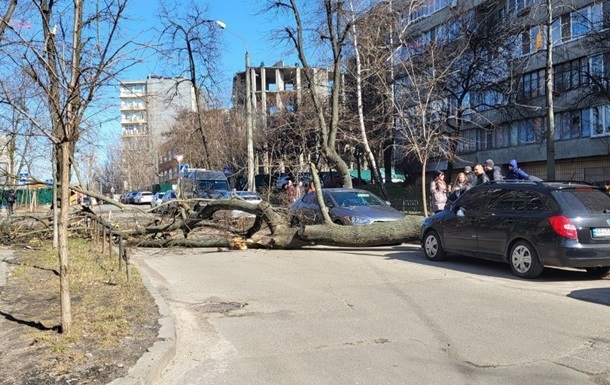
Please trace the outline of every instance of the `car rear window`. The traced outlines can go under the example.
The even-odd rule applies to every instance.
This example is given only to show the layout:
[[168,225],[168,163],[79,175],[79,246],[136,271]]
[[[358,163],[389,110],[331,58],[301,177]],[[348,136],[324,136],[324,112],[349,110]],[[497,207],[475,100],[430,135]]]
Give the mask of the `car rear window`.
[[610,210],[610,196],[606,193],[600,190],[592,188],[578,188],[572,189],[558,190],[553,193],[562,201],[566,204],[562,204],[563,208],[576,214],[597,214],[602,213],[606,210]]

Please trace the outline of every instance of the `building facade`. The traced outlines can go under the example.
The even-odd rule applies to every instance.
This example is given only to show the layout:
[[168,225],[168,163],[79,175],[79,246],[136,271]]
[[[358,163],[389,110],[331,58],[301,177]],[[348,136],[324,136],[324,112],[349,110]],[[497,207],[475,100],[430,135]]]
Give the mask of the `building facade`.
[[[406,2],[398,3],[400,15],[400,45],[394,58],[398,76],[395,96],[397,100],[410,99],[403,107],[404,111],[420,106],[427,110],[422,126],[435,124],[446,138],[435,158],[429,165],[429,171],[447,168],[449,156],[455,168],[483,162],[489,158],[502,165],[515,158],[527,172],[546,179],[549,135],[554,146],[555,180],[581,180],[600,184],[610,179],[610,67],[610,1],[581,0],[564,2],[553,1],[549,12],[546,1],[534,0],[425,0],[422,4],[413,8]],[[430,88],[436,87],[432,103],[425,105],[408,97],[423,80],[411,70],[419,65],[430,81]],[[554,132],[550,123],[549,108],[554,111]]]
[[[250,88],[254,119],[254,130],[258,131],[280,125],[279,116],[284,112],[296,112],[303,103],[303,92],[311,87],[320,95],[326,96],[330,94],[330,85],[329,81],[330,71],[325,68],[309,68],[313,85],[308,82],[305,70],[297,65],[291,66],[286,66],[282,60],[271,66],[266,66],[262,63],[257,67],[249,67],[251,83]],[[270,152],[265,150],[266,145],[258,142],[255,153],[255,173],[285,172],[285,159],[274,159]],[[235,74],[233,81],[233,104],[235,109],[245,109],[246,101],[246,71]]]
[[120,83],[121,120],[123,151],[123,168],[126,174],[125,190],[141,188],[148,188],[154,184],[160,183],[159,164],[166,161],[161,159],[160,147],[164,141],[163,134],[169,131],[181,111],[194,111],[196,106],[193,88],[188,80],[183,78],[166,78],[150,75],[145,80],[125,81]]

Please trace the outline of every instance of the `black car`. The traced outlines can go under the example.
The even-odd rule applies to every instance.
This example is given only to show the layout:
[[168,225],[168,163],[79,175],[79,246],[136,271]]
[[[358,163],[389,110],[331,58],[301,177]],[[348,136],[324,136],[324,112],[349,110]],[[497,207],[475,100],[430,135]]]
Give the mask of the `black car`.
[[434,261],[444,260],[451,253],[509,263],[514,274],[523,278],[533,278],[538,276],[545,266],[584,268],[589,274],[599,277],[607,276],[610,271],[610,195],[600,188],[581,182],[559,182],[505,181],[476,186],[460,196],[454,203],[448,204],[445,210],[424,220],[421,230],[421,244],[427,259]]

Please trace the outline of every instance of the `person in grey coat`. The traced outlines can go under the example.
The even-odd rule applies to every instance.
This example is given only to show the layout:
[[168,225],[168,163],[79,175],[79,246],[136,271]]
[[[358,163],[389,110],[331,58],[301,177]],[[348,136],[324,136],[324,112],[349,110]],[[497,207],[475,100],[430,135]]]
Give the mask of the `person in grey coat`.
[[502,174],[501,169],[499,166],[495,166],[494,162],[492,159],[488,159],[485,161],[484,168],[485,172],[487,175],[490,181],[502,181],[504,178]]

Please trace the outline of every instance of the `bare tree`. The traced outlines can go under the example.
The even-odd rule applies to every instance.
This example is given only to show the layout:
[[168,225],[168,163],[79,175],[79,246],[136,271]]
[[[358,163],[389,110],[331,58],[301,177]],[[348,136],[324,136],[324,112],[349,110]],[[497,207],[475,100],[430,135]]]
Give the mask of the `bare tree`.
[[210,157],[209,135],[205,127],[203,113],[205,107],[211,103],[205,103],[205,97],[210,97],[213,80],[212,74],[216,73],[217,67],[216,59],[218,55],[215,21],[205,18],[209,10],[205,7],[191,0],[187,6],[181,3],[176,3],[169,7],[166,2],[162,3],[159,15],[161,23],[163,27],[162,36],[167,38],[167,42],[164,48],[164,54],[170,61],[173,68],[181,68],[182,61],[186,61],[189,68],[185,71],[194,91],[197,120],[196,128],[202,142],[204,153],[204,167],[209,168],[219,168],[223,164],[213,163]]
[[120,69],[131,64],[121,55],[128,43],[116,43],[119,26],[124,17],[127,0],[109,0],[102,4],[85,1],[66,1],[30,0],[23,4],[32,11],[32,32],[23,34],[11,27],[11,48],[5,47],[6,55],[3,59],[4,71],[0,82],[4,85],[10,70],[15,75],[26,73],[33,94],[43,98],[48,110],[45,119],[38,119],[25,108],[17,103],[7,87],[2,86],[2,100],[11,105],[24,119],[28,119],[53,144],[54,154],[53,160],[57,171],[56,180],[59,186],[59,199],[61,203],[58,215],[58,248],[60,279],[61,331],[69,334],[72,324],[70,290],[70,269],[67,236],[70,191],[71,165],[76,144],[81,136],[87,111],[101,87],[108,84]]
[[268,11],[275,10],[288,13],[294,20],[293,26],[285,26],[283,34],[297,52],[300,61],[304,68],[303,72],[308,84],[307,90],[316,111],[320,133],[321,149],[328,163],[333,164],[341,175],[344,187],[353,187],[348,166],[337,150],[337,137],[340,125],[340,114],[343,77],[342,69],[343,55],[343,46],[346,42],[350,27],[350,23],[346,17],[347,13],[343,3],[330,0],[325,0],[309,4],[310,7],[320,6],[323,23],[316,32],[317,38],[328,41],[332,65],[329,106],[330,110],[328,119],[326,113],[327,99],[322,96],[319,91],[324,86],[315,76],[315,72],[309,62],[305,40],[305,32],[310,30],[303,19],[301,9],[307,7],[296,0],[281,1],[269,1]]

